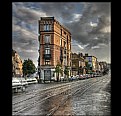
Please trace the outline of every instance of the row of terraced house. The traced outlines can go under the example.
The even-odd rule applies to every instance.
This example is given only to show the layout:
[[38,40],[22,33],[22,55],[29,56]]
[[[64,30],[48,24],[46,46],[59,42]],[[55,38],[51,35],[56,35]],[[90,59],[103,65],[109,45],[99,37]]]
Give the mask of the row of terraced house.
[[[59,75],[65,77],[64,70],[67,65],[69,69],[69,76],[74,75],[84,74],[88,73],[97,72],[102,72],[107,67],[107,63],[105,62],[98,62],[97,58],[95,56],[91,56],[86,53],[84,56],[82,53],[72,53],[71,48],[71,34],[67,28],[62,25],[53,17],[41,17],[39,21],[38,20],[39,28],[39,34],[38,38],[39,44],[39,48],[38,53],[39,51],[38,66],[38,71],[40,78],[47,79],[54,77],[56,78],[57,76],[55,72],[55,68],[58,63],[61,64],[63,72],[63,73]],[[17,51],[13,50],[12,51],[12,70],[13,76],[19,76],[23,75],[22,66],[22,61]]]
[[58,63],[61,64],[63,72],[61,75],[60,73],[60,77],[62,76],[65,77],[64,70],[65,69],[67,65],[69,69],[69,76],[73,75],[86,74],[86,73],[99,72],[103,71],[106,66],[107,68],[107,63],[105,62],[98,62],[97,58],[95,56],[91,56],[86,53],[83,57],[83,55],[82,53],[76,54],[77,53],[72,53],[71,48],[71,34],[69,30],[58,22],[54,17],[41,17],[39,21],[38,20],[39,28],[39,34],[38,38],[39,44],[39,48],[38,69],[40,77],[44,79],[44,80],[48,80],[50,78],[54,77],[56,78],[57,76],[55,72],[55,68]]

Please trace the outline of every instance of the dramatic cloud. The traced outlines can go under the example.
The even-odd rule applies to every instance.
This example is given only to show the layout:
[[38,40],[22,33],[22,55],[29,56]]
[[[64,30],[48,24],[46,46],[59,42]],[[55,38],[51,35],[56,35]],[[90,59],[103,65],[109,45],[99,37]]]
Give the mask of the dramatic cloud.
[[[84,7],[82,15],[79,21],[74,23],[71,25],[68,24],[67,26],[71,29],[73,39],[75,39],[80,42],[84,44],[88,43],[91,45],[90,46],[90,48],[95,45],[96,46],[99,42],[102,43],[108,44],[110,40],[110,4],[108,3],[85,3],[85,7]],[[97,37],[100,39],[96,40],[95,44],[93,43],[94,44],[90,44],[91,43],[95,37]],[[96,26],[92,25],[94,26],[90,25],[89,21],[90,22],[92,23],[90,24],[95,24]]]
[[42,2],[13,2],[12,5],[12,31],[13,49],[15,49],[20,55],[23,59],[32,58],[37,67],[38,51],[39,47],[38,36],[38,21],[41,17],[50,16],[54,16],[59,22],[70,30],[70,31],[72,35],[72,52],[80,52],[84,53],[88,52],[90,54],[96,56],[101,62],[101,60],[105,60],[110,63],[110,43],[111,23],[111,7],[110,3],[106,2],[105,3],[101,2],[95,2],[91,3],[85,2],[87,3],[81,2],[77,2],[79,3],[73,2],[46,2],[48,3]]

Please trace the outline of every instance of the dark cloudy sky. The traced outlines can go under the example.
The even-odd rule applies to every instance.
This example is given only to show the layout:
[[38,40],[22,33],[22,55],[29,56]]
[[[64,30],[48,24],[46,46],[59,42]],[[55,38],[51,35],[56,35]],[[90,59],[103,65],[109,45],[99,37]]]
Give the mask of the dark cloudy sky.
[[86,53],[97,57],[98,61],[105,61],[108,63],[112,62],[111,61],[111,30],[111,3],[109,2],[78,2],[48,2],[13,2],[12,5],[12,45],[14,50],[16,50],[22,59],[22,60],[27,59],[29,58],[33,60],[34,63],[37,67],[38,53],[39,46],[38,39],[38,21],[41,17],[50,16],[54,16],[56,20],[57,20],[63,25],[69,29],[72,35],[72,52],[76,52],[76,53],[80,52],[85,54]]

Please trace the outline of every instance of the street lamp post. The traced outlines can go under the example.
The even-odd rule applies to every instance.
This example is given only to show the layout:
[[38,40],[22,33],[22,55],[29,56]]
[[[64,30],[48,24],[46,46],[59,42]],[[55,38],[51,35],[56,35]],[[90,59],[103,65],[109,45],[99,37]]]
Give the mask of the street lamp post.
[[40,67],[38,71],[39,79],[39,84],[41,80],[40,69]]
[[[41,79],[41,75],[40,64],[40,57],[39,55],[38,62],[38,73],[39,77],[38,81],[40,84]],[[40,56],[40,53],[39,54]]]

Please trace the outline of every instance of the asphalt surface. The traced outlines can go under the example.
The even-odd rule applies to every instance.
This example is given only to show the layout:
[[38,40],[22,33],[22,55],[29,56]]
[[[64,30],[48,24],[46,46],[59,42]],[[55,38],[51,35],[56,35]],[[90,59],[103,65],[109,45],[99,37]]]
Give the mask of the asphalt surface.
[[[43,115],[50,115],[48,114],[57,115],[97,115],[110,115],[111,111],[110,110],[110,101],[111,103],[110,96],[110,83],[111,77],[110,75],[106,75],[102,77],[93,78],[84,80],[77,81],[77,84],[73,83],[73,87],[74,86],[76,87],[71,88],[71,91],[78,90],[79,91],[69,97],[67,97],[70,92],[63,92],[63,94],[59,94],[52,96],[54,93],[53,91],[57,92],[58,91],[63,91],[64,89],[59,90],[53,89],[48,90],[50,91],[41,91],[39,90],[46,89],[47,89],[57,85],[57,86],[61,84],[60,83],[36,84],[29,85],[26,89],[26,91],[22,93],[13,94],[13,115]],[[26,108],[27,104],[28,105],[30,104],[31,107]],[[76,84],[77,85],[80,84],[77,88]],[[49,98],[48,95],[51,95]],[[66,97],[66,101],[65,99]]]
[[[110,77],[106,76],[105,76],[104,80],[103,80],[98,83],[97,83],[88,89],[85,93],[81,94],[81,92],[79,92],[75,95],[70,97],[65,103],[65,104],[60,107],[54,114],[55,116],[58,115],[78,115],[76,116],[80,115],[85,116],[89,115],[93,116],[97,116],[101,115],[102,116],[106,116],[111,115],[111,95],[110,91],[111,93]],[[100,76],[99,78],[101,78]]]

